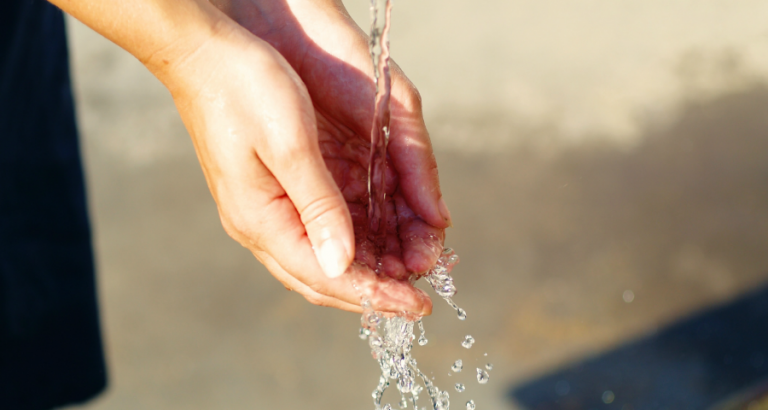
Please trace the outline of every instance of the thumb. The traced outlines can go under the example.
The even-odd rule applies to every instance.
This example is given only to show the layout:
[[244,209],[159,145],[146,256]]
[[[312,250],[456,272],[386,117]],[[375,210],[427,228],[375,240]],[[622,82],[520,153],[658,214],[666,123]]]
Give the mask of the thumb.
[[[280,184],[298,212],[318,262],[327,277],[334,278],[344,273],[354,259],[355,249],[353,224],[347,205],[339,188],[327,167],[321,153],[318,142],[316,128],[307,125],[281,134],[279,138],[269,136],[262,149],[257,149],[258,154]],[[297,125],[302,122],[292,122]]]

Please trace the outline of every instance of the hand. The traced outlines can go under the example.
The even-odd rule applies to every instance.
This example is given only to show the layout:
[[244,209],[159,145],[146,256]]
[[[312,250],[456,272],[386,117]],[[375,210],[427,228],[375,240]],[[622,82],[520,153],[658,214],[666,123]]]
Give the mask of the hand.
[[[311,99],[304,85],[283,57],[266,43],[237,29],[229,29],[220,33],[174,69],[174,76],[184,80],[167,82],[193,140],[209,186],[218,205],[223,224],[228,233],[251,251],[288,288],[298,291],[313,303],[358,311],[361,293],[367,295],[377,310],[428,314],[432,308],[427,296],[404,280],[410,272],[423,272],[433,264],[441,248],[443,231],[422,221],[412,209],[416,208],[443,227],[447,225],[437,205],[439,198],[434,162],[419,112],[416,127],[403,120],[411,120],[413,110],[393,110],[393,118],[403,119],[402,133],[393,125],[393,146],[395,168],[390,174],[390,192],[397,201],[391,201],[390,223],[400,231],[400,237],[395,236],[385,258],[385,271],[390,278],[377,277],[371,270],[357,264],[341,277],[330,279],[320,270],[337,277],[349,264],[353,255],[353,221],[344,202],[349,204],[357,233],[365,226],[366,180],[369,149],[367,143],[371,113],[363,107],[373,105],[372,81],[351,66],[346,77],[334,78],[327,73],[346,65],[337,61],[317,61],[316,79],[311,84],[348,82],[346,91],[315,88],[315,92],[328,97]],[[397,178],[409,177],[413,183],[396,186]],[[358,236],[357,250],[366,248],[364,237]],[[399,250],[401,239],[405,239],[402,255]],[[356,81],[363,92],[356,92]],[[404,166],[404,172],[399,172],[398,165]],[[362,258],[370,265],[371,258]]]
[[[360,296],[367,296],[376,310],[430,314],[431,300],[405,280],[408,271],[422,272],[435,261],[449,218],[438,188],[436,170],[415,90],[398,70],[394,70],[392,141],[389,150],[394,167],[389,173],[390,202],[388,219],[394,232],[384,262],[384,275],[375,275],[365,254],[366,240],[358,236],[358,251],[355,255],[355,232],[366,226],[364,208],[368,126],[371,122],[373,90],[364,39],[338,3],[283,2],[243,3],[242,23],[266,40],[259,39],[219,11],[207,0],[134,0],[130,2],[104,2],[93,0],[51,0],[52,2],[136,56],[169,88],[191,137],[226,231],[256,255],[287,288],[296,290],[314,303],[360,312]],[[216,0],[217,6],[232,14],[237,5]],[[362,262],[349,265],[356,255]]]
[[[227,2],[219,1],[217,5],[244,27],[272,45],[287,59],[306,85],[314,106],[322,154],[352,212],[356,236],[357,260],[373,268],[372,244],[366,238],[367,174],[370,130],[375,90],[372,77],[372,68],[365,35],[355,24],[339,2],[323,0],[293,0],[287,1],[236,0]],[[422,117],[418,93],[397,66],[393,66],[392,128],[389,163],[395,166],[390,169],[388,182],[390,238],[382,262],[386,275],[401,280],[407,279],[412,273],[422,273],[433,265],[442,247],[443,230],[450,222],[450,216],[440,194],[436,166],[427,132]]]

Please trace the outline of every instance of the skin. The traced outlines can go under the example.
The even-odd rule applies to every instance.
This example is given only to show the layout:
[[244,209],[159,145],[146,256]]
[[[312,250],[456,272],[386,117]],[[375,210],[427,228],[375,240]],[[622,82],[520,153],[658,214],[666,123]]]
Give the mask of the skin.
[[431,314],[431,300],[408,280],[432,267],[439,255],[450,215],[440,193],[436,164],[422,114],[419,93],[398,67],[393,65],[392,117],[387,176],[387,221],[391,233],[382,256],[382,274],[374,274],[375,258],[366,235],[367,175],[370,132],[375,90],[366,36],[352,20],[339,0],[156,0],[135,0],[124,2],[105,0],[55,0],[51,2],[133,54],[168,88],[193,141],[204,174],[227,233],[254,254],[285,287],[301,294],[312,303],[360,312],[361,295],[367,297],[376,311]]

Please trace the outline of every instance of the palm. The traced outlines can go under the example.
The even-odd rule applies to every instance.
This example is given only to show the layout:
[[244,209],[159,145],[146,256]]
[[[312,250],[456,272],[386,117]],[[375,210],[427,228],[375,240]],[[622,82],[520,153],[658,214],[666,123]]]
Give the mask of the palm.
[[[356,260],[373,268],[375,263],[372,243],[367,239],[367,173],[370,150],[370,126],[372,122],[375,90],[365,38],[350,19],[327,19],[327,14],[317,15],[328,10],[311,10],[306,21],[300,22],[301,15],[294,15],[291,8],[273,4],[278,10],[270,10],[269,24],[256,12],[243,13],[237,20],[252,32],[275,47],[289,62],[301,78],[309,91],[315,111],[320,147],[327,165],[349,206],[355,228],[356,246]],[[444,226],[445,221],[431,216],[423,204],[433,192],[422,192],[436,177],[434,163],[424,170],[423,157],[431,154],[415,92],[400,71],[394,66],[391,134],[387,178],[387,220],[389,236],[382,260],[384,271],[393,278],[406,279],[412,272],[423,273],[434,263],[442,247],[445,230],[426,223],[420,216],[432,221],[435,225]]]

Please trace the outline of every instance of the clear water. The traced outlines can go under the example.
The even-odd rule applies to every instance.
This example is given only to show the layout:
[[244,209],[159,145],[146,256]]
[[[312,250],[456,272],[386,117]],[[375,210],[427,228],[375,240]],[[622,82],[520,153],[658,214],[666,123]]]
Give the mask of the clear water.
[[[362,304],[364,311],[361,320],[361,336],[366,335],[374,359],[378,362],[381,372],[379,382],[372,394],[373,401],[376,409],[382,409],[382,398],[384,393],[393,383],[401,396],[401,403],[411,404],[414,410],[418,410],[417,402],[421,394],[425,389],[434,410],[450,410],[450,396],[448,392],[440,389],[419,369],[417,361],[412,355],[415,337],[414,327],[418,328],[421,334],[418,340],[425,340],[423,328],[423,324],[420,319],[415,321],[399,316],[385,317],[380,313],[373,310],[369,301],[365,299]],[[451,248],[445,248],[437,263],[428,273],[427,277],[436,273],[443,276],[447,276],[457,260],[450,258],[455,254]]]
[[385,180],[387,160],[387,148],[389,139],[391,80],[389,61],[389,41],[388,37],[392,4],[390,0],[371,0],[372,23],[371,27],[369,48],[373,64],[376,90],[374,118],[371,130],[371,146],[368,176],[369,204],[368,212],[369,220],[369,238],[377,248],[382,249],[386,246],[386,234],[385,205],[386,191]]
[[485,370],[478,368],[476,369],[477,373],[477,379],[478,383],[482,384],[486,384],[489,380],[489,375]]
[[463,368],[463,363],[461,359],[457,360],[456,360],[452,366],[451,369],[453,372],[461,372]]
[[[392,406],[388,403],[382,407],[382,399],[385,391],[394,383],[400,397],[399,407],[404,409],[412,405],[414,410],[419,410],[417,403],[422,392],[425,390],[434,410],[450,410],[450,396],[448,391],[441,390],[419,369],[417,361],[412,355],[415,326],[419,329],[418,345],[424,346],[428,343],[421,318],[396,316],[386,317],[373,309],[369,300],[362,299],[363,312],[359,337],[368,341],[372,355],[379,365],[381,372],[378,385],[371,394],[376,410],[391,410]],[[391,80],[389,62],[389,44],[388,37],[392,5],[390,0],[371,0],[372,21],[369,47],[374,70],[376,90],[374,118],[371,130],[371,148],[368,175],[369,205],[368,210],[369,223],[367,236],[377,250],[385,249],[387,234],[385,215],[386,198],[385,173],[387,165],[387,148],[389,140]],[[456,312],[459,320],[465,320],[468,314],[452,301],[456,291],[450,272],[460,259],[450,248],[444,248],[435,265],[424,275],[427,281],[439,296],[445,300]],[[462,345],[469,349],[475,341],[471,336],[467,336]],[[453,372],[460,372],[463,366],[461,360],[457,360],[452,368]],[[454,387],[461,394],[465,389],[464,383],[457,383]],[[475,410],[474,400],[467,401],[467,409]],[[478,382],[482,383],[478,372]]]
[[470,335],[466,335],[464,340],[461,344],[464,348],[469,349],[472,347],[475,342],[474,338]]
[[425,332],[423,324],[421,319],[419,319],[417,323],[420,331],[420,336],[418,340],[418,344],[421,346],[425,346],[428,342],[428,340],[425,335]]

